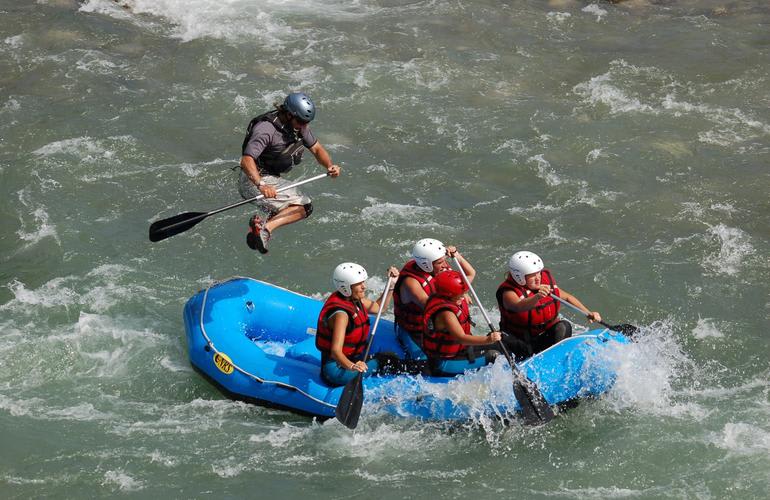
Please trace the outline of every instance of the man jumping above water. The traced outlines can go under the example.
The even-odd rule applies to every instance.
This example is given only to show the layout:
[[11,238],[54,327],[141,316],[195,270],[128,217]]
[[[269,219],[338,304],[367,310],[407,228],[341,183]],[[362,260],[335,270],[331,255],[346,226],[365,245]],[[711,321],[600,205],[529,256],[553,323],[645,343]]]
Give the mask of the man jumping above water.
[[325,168],[331,177],[337,177],[340,173],[340,167],[332,162],[330,155],[312,133],[308,124],[315,118],[315,105],[305,93],[296,92],[288,95],[282,104],[276,105],[276,109],[253,118],[249,123],[242,147],[242,156],[240,162],[239,192],[245,200],[263,194],[264,198],[253,202],[268,214],[265,221],[257,214],[250,219],[247,246],[264,254],[268,252],[268,243],[276,228],[307,218],[312,212],[312,200],[295,188],[276,192],[291,183],[280,176],[289,171],[301,161],[304,148],[309,149],[319,164]]

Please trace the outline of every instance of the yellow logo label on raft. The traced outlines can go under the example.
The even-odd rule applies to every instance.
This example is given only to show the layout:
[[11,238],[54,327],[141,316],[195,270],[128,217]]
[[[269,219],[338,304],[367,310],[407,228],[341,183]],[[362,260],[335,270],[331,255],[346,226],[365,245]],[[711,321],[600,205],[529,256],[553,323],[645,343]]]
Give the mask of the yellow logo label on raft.
[[234,370],[234,367],[230,358],[226,354],[222,353],[216,353],[213,358],[214,362],[218,369],[227,375],[231,374]]

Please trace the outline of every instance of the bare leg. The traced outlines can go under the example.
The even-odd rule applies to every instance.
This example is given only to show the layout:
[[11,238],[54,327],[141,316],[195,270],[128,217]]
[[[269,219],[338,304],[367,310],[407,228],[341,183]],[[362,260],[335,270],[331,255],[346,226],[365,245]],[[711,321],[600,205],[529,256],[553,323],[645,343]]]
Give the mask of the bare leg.
[[269,219],[263,226],[272,234],[274,230],[282,226],[296,222],[306,218],[306,213],[305,208],[301,205],[290,205],[285,208]]

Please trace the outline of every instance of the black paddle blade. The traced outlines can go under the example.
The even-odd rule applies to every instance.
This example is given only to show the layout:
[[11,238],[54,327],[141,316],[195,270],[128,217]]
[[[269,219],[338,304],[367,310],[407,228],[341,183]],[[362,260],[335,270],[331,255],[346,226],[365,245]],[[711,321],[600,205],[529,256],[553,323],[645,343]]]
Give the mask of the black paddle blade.
[[528,381],[524,382],[515,377],[513,383],[513,388],[514,394],[521,407],[523,420],[526,425],[541,425],[547,423],[555,417],[553,410],[537,387]]
[[335,412],[336,417],[342,424],[351,429],[355,429],[359,419],[363,401],[363,393],[362,380],[363,376],[360,372],[352,379],[345,386],[338,402]]
[[618,324],[611,327],[612,330],[617,331],[628,337],[632,337],[638,332],[639,328],[633,325],[629,324]]
[[624,324],[610,325],[603,321],[599,321],[598,323],[605,327],[609,329],[620,333],[632,339],[637,332],[638,332],[639,328],[633,325],[629,324]]
[[187,212],[175,216],[152,223],[149,229],[149,237],[150,241],[155,242],[160,241],[190,229],[204,219],[209,213],[195,212]]

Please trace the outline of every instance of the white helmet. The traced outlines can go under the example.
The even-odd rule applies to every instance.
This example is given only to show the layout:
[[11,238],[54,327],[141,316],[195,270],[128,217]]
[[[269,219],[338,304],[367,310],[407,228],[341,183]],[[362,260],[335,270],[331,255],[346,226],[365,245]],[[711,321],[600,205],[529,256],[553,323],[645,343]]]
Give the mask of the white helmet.
[[351,288],[352,285],[362,282],[368,279],[368,275],[365,269],[356,263],[347,262],[338,265],[333,272],[332,281],[332,286],[346,297],[350,297],[352,293]]
[[543,263],[540,257],[533,253],[528,251],[519,251],[512,255],[509,260],[508,264],[510,272],[515,282],[523,287],[526,282],[525,275],[536,273],[542,270],[544,267]]
[[417,241],[412,250],[412,256],[419,267],[426,272],[433,272],[433,262],[438,259],[446,255],[446,250],[443,244],[439,240],[428,238]]

